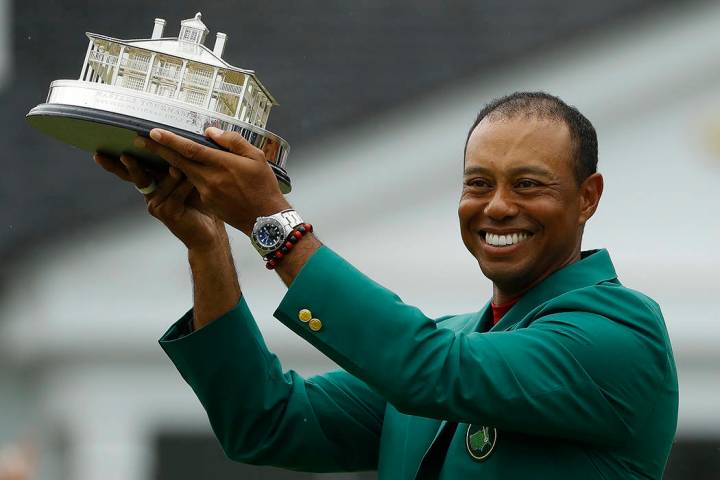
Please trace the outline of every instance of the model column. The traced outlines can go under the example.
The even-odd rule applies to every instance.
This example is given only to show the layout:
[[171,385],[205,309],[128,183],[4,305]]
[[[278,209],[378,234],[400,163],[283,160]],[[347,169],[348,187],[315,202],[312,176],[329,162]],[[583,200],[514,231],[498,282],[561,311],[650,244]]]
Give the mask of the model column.
[[149,61],[148,68],[145,78],[143,87],[143,91],[146,93],[150,82],[149,81],[149,80],[152,74],[154,66],[154,62],[156,57],[156,53],[152,53]]

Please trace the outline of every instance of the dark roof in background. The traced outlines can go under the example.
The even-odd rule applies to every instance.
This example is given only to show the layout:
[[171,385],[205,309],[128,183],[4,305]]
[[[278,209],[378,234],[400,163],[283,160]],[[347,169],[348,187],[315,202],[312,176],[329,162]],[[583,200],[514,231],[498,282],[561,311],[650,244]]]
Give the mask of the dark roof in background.
[[155,16],[167,19],[166,36],[177,36],[180,19],[190,18],[200,9],[211,32],[205,43],[212,49],[216,31],[228,33],[224,58],[233,65],[255,70],[280,103],[271,114],[269,128],[287,139],[295,149],[316,137],[411,100],[464,77],[576,37],[616,21],[656,9],[659,5],[673,0],[607,0],[602,2],[569,0],[499,0],[440,2],[434,0],[273,2],[261,0],[191,2],[184,0],[153,2],[126,0],[119,2],[64,1],[43,3],[40,10],[34,2],[15,1],[12,14],[14,74],[1,94],[2,124],[6,134],[2,161],[5,172],[0,178],[0,259],[0,277],[4,266],[39,242],[51,242],[82,224],[110,219],[118,212],[140,201],[136,192],[96,167],[88,155],[49,139],[27,126],[23,117],[30,108],[44,101],[51,80],[78,77],[87,44],[85,30],[122,38],[149,38]]

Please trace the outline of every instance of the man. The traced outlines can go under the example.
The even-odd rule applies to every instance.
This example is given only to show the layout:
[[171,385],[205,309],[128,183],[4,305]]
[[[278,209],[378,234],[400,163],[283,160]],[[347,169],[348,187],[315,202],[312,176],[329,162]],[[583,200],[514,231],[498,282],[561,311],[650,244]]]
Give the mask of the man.
[[[156,189],[147,195],[148,209],[187,245],[194,283],[194,308],[162,337],[161,344],[203,404],[227,456],[238,461],[320,472],[378,469],[380,479],[579,479],[661,479],[676,427],[678,396],[676,370],[660,309],[650,298],[621,286],[606,250],[581,252],[582,229],[598,207],[603,188],[603,177],[596,172],[597,142],[592,124],[575,109],[549,94],[525,92],[498,99],[481,110],[466,142],[463,188],[458,211],[463,241],[493,285],[493,299],[477,313],[430,319],[357,271],[323,244],[301,222],[275,268],[289,289],[274,316],[344,368],[305,380],[292,371],[284,373],[276,357],[268,351],[240,292],[223,221],[258,239],[257,219],[290,209],[261,153],[236,134],[209,129],[206,134],[232,153],[206,148],[159,129],[137,142],[166,159],[173,167]],[[141,188],[154,181],[131,157],[119,162],[98,156],[97,163]]]

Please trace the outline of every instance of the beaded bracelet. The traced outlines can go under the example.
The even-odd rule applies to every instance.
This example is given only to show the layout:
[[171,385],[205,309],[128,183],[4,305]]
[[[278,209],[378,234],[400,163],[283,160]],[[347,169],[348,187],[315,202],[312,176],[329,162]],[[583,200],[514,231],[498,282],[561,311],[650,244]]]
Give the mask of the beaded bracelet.
[[264,257],[267,269],[274,269],[280,262],[294,247],[303,236],[313,231],[313,226],[308,223],[304,223],[295,227],[289,235],[282,246],[278,249],[270,253]]

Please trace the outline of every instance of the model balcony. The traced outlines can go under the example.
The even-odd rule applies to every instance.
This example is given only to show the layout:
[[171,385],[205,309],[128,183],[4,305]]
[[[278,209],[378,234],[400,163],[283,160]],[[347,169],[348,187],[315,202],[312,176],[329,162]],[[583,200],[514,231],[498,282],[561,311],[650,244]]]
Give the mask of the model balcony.
[[175,81],[179,80],[180,76],[180,69],[176,67],[175,68],[171,67],[163,66],[156,65],[153,69],[152,76],[164,79],[164,80]]
[[121,66],[123,69],[130,70],[141,73],[146,73],[149,67],[149,58],[143,59],[127,58],[122,61]]
[[241,96],[243,92],[243,86],[231,83],[227,83],[223,81],[219,83],[219,84],[215,86],[215,91],[229,94],[237,96]]
[[183,80],[184,83],[199,87],[209,87],[212,79],[212,72],[187,72],[184,77]]
[[89,61],[98,64],[110,66],[114,66],[117,64],[118,58],[117,56],[106,52],[94,51],[89,52]]

